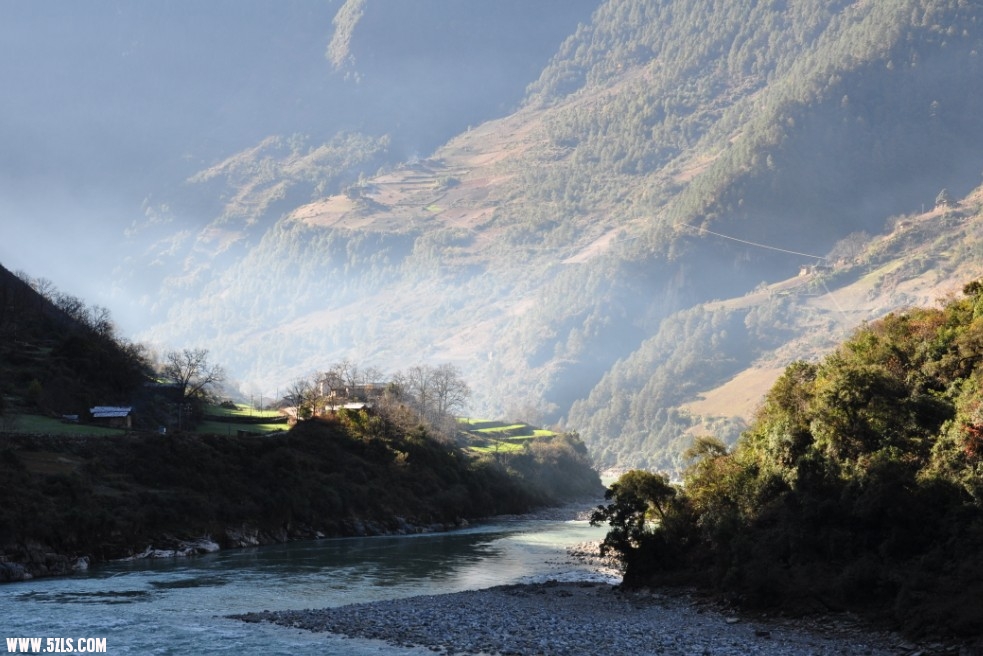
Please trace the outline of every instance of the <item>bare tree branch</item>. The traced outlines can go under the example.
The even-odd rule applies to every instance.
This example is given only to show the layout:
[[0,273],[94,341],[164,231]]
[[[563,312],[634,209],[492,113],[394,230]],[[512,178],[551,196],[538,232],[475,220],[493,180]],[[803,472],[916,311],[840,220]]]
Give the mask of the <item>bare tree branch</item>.
[[180,385],[186,399],[205,399],[213,387],[225,380],[225,373],[221,366],[208,364],[208,350],[199,348],[179,351],[170,351],[165,354],[165,360],[161,370],[162,376]]

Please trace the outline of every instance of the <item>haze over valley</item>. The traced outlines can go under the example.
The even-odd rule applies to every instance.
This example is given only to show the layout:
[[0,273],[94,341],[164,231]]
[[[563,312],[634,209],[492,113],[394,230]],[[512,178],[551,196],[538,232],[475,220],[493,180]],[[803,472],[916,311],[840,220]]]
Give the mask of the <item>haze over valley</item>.
[[600,467],[644,466],[678,471],[693,437],[710,432],[732,443],[787,363],[823,356],[862,323],[899,308],[934,303],[983,273],[981,3],[936,0],[739,2],[599,0],[474,3],[432,0],[409,3],[351,0],[343,2],[238,3],[7,2],[0,11],[0,72],[8,101],[0,109],[1,262],[110,308],[123,333],[163,348],[202,347],[225,367],[243,395],[273,396],[293,381],[344,359],[390,372],[421,362],[456,364],[472,389],[471,413],[577,430]]

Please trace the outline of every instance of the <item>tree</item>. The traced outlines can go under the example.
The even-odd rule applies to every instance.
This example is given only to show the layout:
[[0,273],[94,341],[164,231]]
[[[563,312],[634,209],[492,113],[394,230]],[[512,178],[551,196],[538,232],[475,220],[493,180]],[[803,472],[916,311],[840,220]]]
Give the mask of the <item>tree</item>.
[[169,351],[166,356],[160,372],[163,377],[180,385],[184,399],[189,401],[200,402],[208,399],[214,387],[225,380],[225,373],[222,367],[208,363],[208,349],[197,348],[178,351]]
[[455,412],[463,410],[470,395],[470,388],[462,378],[459,370],[452,364],[442,364],[435,369],[433,375],[433,398],[437,415],[441,417],[452,416]]
[[87,325],[99,335],[110,339],[114,339],[115,328],[109,308],[95,305],[88,309],[87,318]]
[[591,514],[590,523],[595,526],[607,522],[611,528],[601,545],[602,554],[612,551],[629,567],[642,551],[642,545],[652,534],[652,520],[657,519],[659,523],[665,522],[672,503],[676,496],[676,488],[670,484],[667,476],[640,470],[631,470],[620,477],[605,493],[605,499],[612,503],[600,506]]
[[424,420],[432,427],[445,434],[454,432],[452,426],[455,412],[463,410],[470,395],[470,388],[462,378],[458,369],[454,365],[446,364],[436,367],[425,365],[418,365],[394,377],[394,382],[400,389],[401,396],[407,398]]
[[34,278],[22,272],[18,272],[16,275],[26,282],[40,295],[45,298],[50,300],[54,298],[57,292],[55,284],[49,279],[41,277]]
[[360,369],[357,364],[347,359],[345,359],[333,366],[328,374],[340,381],[343,386],[351,390],[357,385],[362,384],[363,378]]
[[85,325],[88,325],[87,309],[84,301],[80,298],[71,294],[59,293],[54,300],[55,305],[67,315],[76,321]]
[[310,379],[306,378],[302,378],[295,380],[287,390],[284,399],[289,403],[297,408],[297,417],[303,419],[308,419],[317,415],[317,411],[321,398],[320,389],[318,384]]
[[853,260],[862,254],[872,239],[871,235],[865,231],[860,231],[851,233],[837,242],[827,255],[826,260],[829,262],[834,262],[838,260]]
[[696,437],[691,447],[684,452],[684,458],[688,460],[695,460],[709,457],[709,458],[727,455],[727,446],[718,438],[708,435],[705,435]]

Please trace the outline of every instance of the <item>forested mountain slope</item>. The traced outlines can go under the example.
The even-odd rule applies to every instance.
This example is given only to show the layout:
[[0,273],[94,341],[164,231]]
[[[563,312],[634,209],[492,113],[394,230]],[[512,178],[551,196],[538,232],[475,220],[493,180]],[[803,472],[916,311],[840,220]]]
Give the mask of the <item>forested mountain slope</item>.
[[631,356],[616,363],[585,399],[574,402],[568,419],[588,437],[601,462],[633,462],[678,473],[685,465],[684,452],[697,435],[712,434],[734,442],[771,384],[789,362],[799,359],[814,361],[851,334],[855,327],[899,308],[933,304],[954,294],[967,282],[983,275],[983,197],[979,188],[963,201],[917,214],[895,217],[877,237],[862,233],[847,238],[832,251],[843,254],[831,266],[805,267],[802,274],[770,285],[761,285],[742,296],[703,303],[665,319],[657,333],[646,340]]
[[[565,419],[568,429],[580,431],[604,465],[634,463],[672,465],[697,420],[678,408],[815,325],[814,316],[791,311],[797,300],[783,296],[773,304],[710,304],[789,278],[855,232],[888,233],[887,219],[931,207],[942,187],[959,200],[978,184],[983,164],[980,65],[982,3],[933,0],[878,2],[644,2],[609,0],[565,41],[514,114],[474,126],[425,157],[363,176],[340,192],[288,210],[283,204],[261,208],[270,226],[254,246],[170,308],[169,317],[150,333],[160,339],[203,342],[248,384],[301,375],[343,355],[393,370],[420,358],[458,363],[476,392],[476,410],[535,421]],[[892,296],[882,308],[859,296],[851,310],[873,313],[905,301]],[[255,188],[226,179],[243,194]]]

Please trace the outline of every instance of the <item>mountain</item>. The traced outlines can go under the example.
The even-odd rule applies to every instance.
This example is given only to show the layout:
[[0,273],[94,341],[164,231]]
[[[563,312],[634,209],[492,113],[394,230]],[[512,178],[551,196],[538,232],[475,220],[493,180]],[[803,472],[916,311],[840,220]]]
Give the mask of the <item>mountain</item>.
[[[424,0],[412,3],[299,0],[244,8],[235,0],[202,3],[184,0],[155,5],[98,0],[83,5],[65,0],[45,4],[14,0],[0,5],[0,76],[7,99],[0,108],[0,214],[5,218],[0,258],[9,268],[41,272],[62,284],[71,279],[76,294],[113,307],[114,314],[132,334],[155,320],[152,310],[174,278],[182,279],[181,295],[191,293],[186,285],[241,256],[288,207],[332,191],[380,168],[429,151],[464,128],[512,110],[563,39],[593,10],[599,0],[546,0],[532,4],[510,0],[474,6],[452,0]],[[227,207],[243,185],[270,185],[264,220]],[[214,171],[221,163],[257,150],[257,170]],[[340,31],[348,35],[347,64],[337,69],[327,51]],[[287,174],[272,164],[273,157],[286,157],[303,144],[306,157]],[[349,155],[335,155],[340,141],[356,144]],[[283,185],[268,181],[285,174]]]
[[752,418],[763,396],[787,364],[795,360],[815,361],[868,321],[913,305],[931,305],[956,293],[966,283],[982,276],[983,189],[978,188],[960,202],[894,218],[881,234],[849,236],[836,250],[850,253],[830,266],[805,266],[799,275],[770,284],[763,283],[741,296],[705,302],[669,317],[630,357],[615,364],[585,399],[575,401],[568,416],[607,462],[634,462],[678,472],[686,465],[683,453],[695,437],[711,433],[733,443]]
[[[741,398],[741,410],[704,406],[749,379],[763,392],[787,358],[811,357],[832,344],[826,332],[844,316],[870,317],[909,301],[899,294],[837,293],[840,285],[858,285],[857,247],[892,238],[903,215],[913,221],[944,190],[972,217],[970,196],[983,171],[983,115],[979,114],[982,3],[941,0],[719,2],[606,0],[558,39],[552,58],[524,81],[525,95],[514,112],[475,113],[412,153],[396,147],[409,132],[326,129],[312,136],[256,139],[200,168],[146,207],[157,245],[144,257],[132,258],[129,271],[152,270],[155,282],[143,290],[155,324],[141,335],[156,342],[204,345],[250,390],[270,395],[293,379],[345,358],[392,371],[423,360],[457,363],[475,392],[473,412],[540,422],[559,422],[581,434],[600,464],[678,468],[681,448],[703,429],[734,438],[755,400]],[[363,84],[408,52],[396,44],[431,17],[453,26],[451,4],[429,3],[411,20],[365,0],[340,6],[325,61],[351,83]],[[498,78],[447,63],[461,56],[483,62],[480,47],[430,30],[443,88],[472,89]],[[881,266],[896,267],[887,285],[903,286],[919,265],[900,247]],[[199,196],[210,211],[190,229],[175,230],[177,209]],[[800,267],[837,253],[851,251],[844,268],[796,279]],[[971,249],[934,284],[941,289],[978,260]],[[509,3],[493,24],[503,31],[522,22],[522,6]],[[380,46],[384,25],[406,30],[389,50]],[[540,12],[540,25],[558,25],[561,12],[555,5]],[[947,225],[931,239],[957,239],[960,228]],[[426,84],[415,107],[426,108]]]

